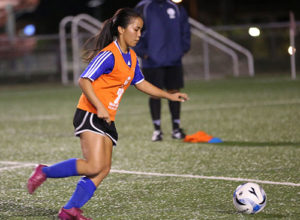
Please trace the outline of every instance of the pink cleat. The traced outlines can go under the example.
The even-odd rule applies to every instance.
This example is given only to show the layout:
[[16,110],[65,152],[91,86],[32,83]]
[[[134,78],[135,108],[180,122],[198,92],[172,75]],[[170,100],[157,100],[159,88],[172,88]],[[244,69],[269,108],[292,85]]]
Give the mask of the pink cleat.
[[78,208],[74,208],[68,209],[61,208],[59,212],[58,217],[61,220],[92,220],[91,218],[87,218],[80,214],[84,213],[83,212],[82,210]]
[[42,172],[42,168],[47,166],[45,165],[41,165],[41,164],[37,166],[36,167],[35,169],[28,180],[27,187],[29,193],[31,194],[47,179],[46,175]]

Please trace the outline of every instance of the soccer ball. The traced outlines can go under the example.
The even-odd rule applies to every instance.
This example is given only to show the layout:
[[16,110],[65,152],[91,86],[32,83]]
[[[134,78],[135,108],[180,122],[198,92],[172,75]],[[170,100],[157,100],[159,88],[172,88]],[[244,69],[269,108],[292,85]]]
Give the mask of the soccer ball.
[[266,203],[266,194],[263,189],[262,187],[255,183],[250,183],[250,182],[238,186],[234,192],[233,197],[233,203],[236,209],[240,212],[250,214],[254,214],[260,212],[265,207]]

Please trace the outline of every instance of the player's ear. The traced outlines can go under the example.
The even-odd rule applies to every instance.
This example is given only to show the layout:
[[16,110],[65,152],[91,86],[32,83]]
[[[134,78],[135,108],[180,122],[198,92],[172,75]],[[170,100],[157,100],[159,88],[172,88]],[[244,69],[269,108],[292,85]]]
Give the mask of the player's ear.
[[120,26],[118,26],[118,30],[119,34],[123,34],[124,32],[124,28]]

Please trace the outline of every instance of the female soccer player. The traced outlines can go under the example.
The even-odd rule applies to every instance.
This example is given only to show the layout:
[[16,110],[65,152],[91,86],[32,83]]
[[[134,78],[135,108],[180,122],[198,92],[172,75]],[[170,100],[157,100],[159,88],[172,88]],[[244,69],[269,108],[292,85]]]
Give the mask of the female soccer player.
[[108,19],[104,24],[102,29],[96,38],[96,49],[91,52],[89,57],[91,61],[86,69],[82,74],[79,80],[79,85],[82,91],[74,117],[75,135],[80,137],[81,148],[83,155],[83,159],[72,158],[50,166],[40,164],[35,169],[28,181],[27,187],[30,195],[48,178],[61,178],[73,176],[83,176],[79,181],[75,190],[69,201],[59,211],[58,217],[64,220],[75,219],[79,220],[88,219],[82,215],[81,207],[92,197],[96,189],[102,181],[110,172],[113,146],[117,144],[118,135],[115,126],[114,121],[116,112],[123,94],[130,84],[135,86],[139,90],[147,94],[154,96],[182,102],[188,99],[187,95],[183,93],[170,94],[154,86],[145,80],[141,72],[135,52],[130,48],[135,46],[139,40],[143,24],[142,18],[132,9],[124,8],[117,11],[112,18]]

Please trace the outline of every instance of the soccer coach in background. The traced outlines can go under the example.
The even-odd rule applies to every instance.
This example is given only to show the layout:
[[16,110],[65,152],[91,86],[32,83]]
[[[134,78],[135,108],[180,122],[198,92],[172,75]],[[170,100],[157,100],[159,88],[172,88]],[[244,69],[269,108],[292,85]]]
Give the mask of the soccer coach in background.
[[[165,89],[170,93],[178,92],[184,85],[183,79],[182,60],[183,55],[190,49],[190,27],[188,21],[188,17],[187,13],[183,7],[174,3],[169,0],[142,0],[136,5],[135,10],[141,14],[144,20],[144,30],[141,39],[134,49],[142,61],[142,68],[145,79],[161,89]],[[161,141],[163,137],[163,133],[161,129],[161,100],[156,97],[149,97],[149,104],[154,130],[152,137],[152,141]],[[171,115],[173,132],[172,133],[172,138],[177,139],[182,139],[186,136],[180,126],[180,102],[169,101],[169,107]]]

